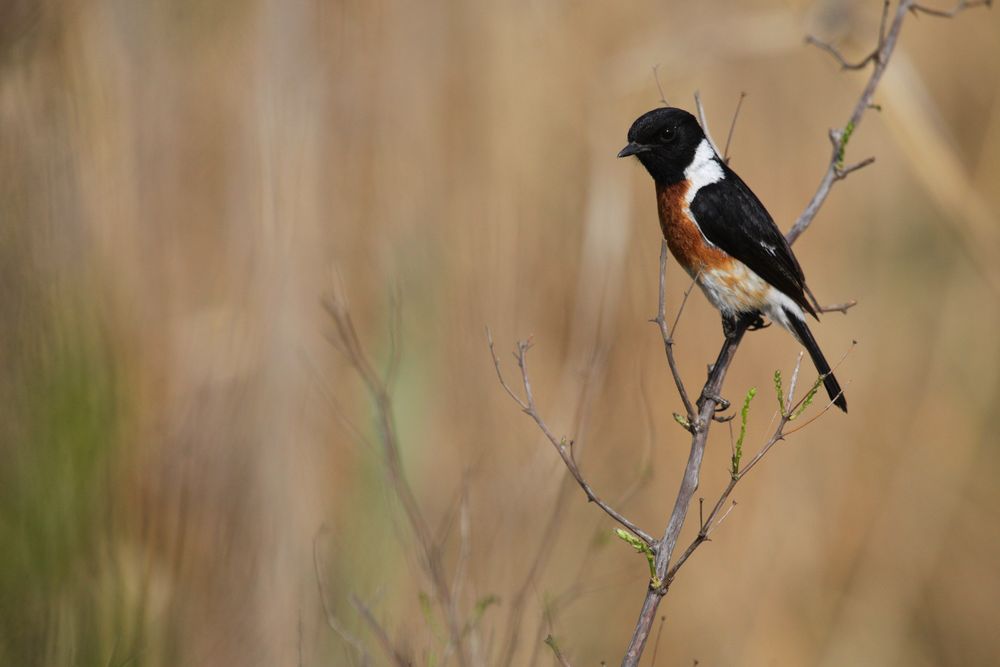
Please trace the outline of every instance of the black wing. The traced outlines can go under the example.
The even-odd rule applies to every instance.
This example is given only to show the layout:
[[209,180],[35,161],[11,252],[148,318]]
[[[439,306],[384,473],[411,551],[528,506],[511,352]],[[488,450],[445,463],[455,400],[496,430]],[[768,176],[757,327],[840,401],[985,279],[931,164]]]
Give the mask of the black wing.
[[700,187],[690,206],[690,210],[705,237],[712,243],[747,266],[770,284],[785,294],[805,311],[816,317],[815,311],[804,295],[805,283],[803,272],[786,240],[763,205],[744,182],[729,167],[723,166],[725,178],[715,183]]

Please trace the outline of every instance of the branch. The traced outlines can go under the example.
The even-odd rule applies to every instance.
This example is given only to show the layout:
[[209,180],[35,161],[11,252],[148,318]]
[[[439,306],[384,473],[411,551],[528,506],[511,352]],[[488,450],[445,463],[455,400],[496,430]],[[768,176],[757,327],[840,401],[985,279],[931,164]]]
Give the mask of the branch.
[[325,592],[325,588],[320,560],[318,539],[326,527],[322,527],[313,540],[313,558],[316,581],[321,604],[327,624],[342,640],[354,649],[361,661],[362,665],[366,666],[370,664],[371,660],[367,650],[363,643],[340,622],[333,613],[328,604]]
[[992,0],[960,0],[951,10],[940,10],[926,7],[922,5],[912,4],[910,9],[915,15],[921,13],[940,18],[952,18],[963,10],[979,6],[992,7]]
[[[345,356],[365,385],[375,409],[385,468],[390,486],[403,508],[407,522],[415,537],[420,562],[433,588],[435,598],[441,609],[449,634],[449,647],[453,647],[460,667],[468,664],[455,598],[452,594],[441,557],[442,551],[434,538],[403,469],[398,435],[395,424],[392,399],[387,383],[392,381],[398,361],[398,344],[393,343],[388,367],[382,375],[376,371],[361,343],[341,286],[336,284],[334,294],[323,300],[323,305],[335,325],[335,334],[329,336],[330,341]],[[394,304],[394,315],[390,335],[395,339],[398,326],[398,299]],[[362,613],[365,606],[356,601],[355,605]]]
[[840,65],[842,70],[859,70],[864,68],[871,62],[877,58],[879,53],[878,49],[871,52],[861,60],[856,62],[850,62],[842,55],[837,48],[810,35],[805,38],[807,44],[814,45],[830,54]]
[[357,596],[352,594],[350,598],[351,603],[368,625],[370,629],[375,636],[390,662],[394,664],[398,667],[408,667],[413,663],[397,649],[393,645],[386,631],[374,616],[370,609]]
[[819,313],[823,313],[838,312],[846,314],[849,309],[857,305],[857,300],[851,300],[847,302],[825,306],[821,306],[815,310]]
[[716,144],[709,133],[708,124],[700,96],[699,92],[695,91],[694,96],[695,104],[699,122],[704,132],[706,138],[709,142],[713,150],[717,155],[721,155]]
[[553,636],[550,634],[545,638],[544,643],[549,646],[553,653],[555,658],[561,667],[572,667],[571,663],[564,657],[560,650],[560,649]]
[[[655,573],[662,581],[669,582],[669,571],[676,573],[676,566],[670,567],[670,561],[690,504],[697,489],[708,430],[715,415],[719,393],[727,371],[746,330],[746,326],[739,326],[724,343],[698,401],[698,427],[693,429],[690,451],[679,491],[665,531],[656,551]],[[888,31],[884,29],[888,8],[884,9],[883,20],[880,27],[878,48],[868,62],[875,63],[872,72],[853,109],[844,129],[832,131],[831,136],[834,146],[824,174],[814,195],[787,235],[788,243],[793,244],[809,226],[827,198],[834,183],[872,162],[870,160],[844,168],[844,154],[848,140],[871,105],[874,94],[896,45],[905,18],[910,10],[922,11],[921,7],[910,0],[900,0]],[[622,662],[623,667],[635,667],[639,663],[654,621],[659,603],[667,590],[666,585],[647,591],[633,635]],[[748,472],[772,446],[773,442],[748,464],[744,471]],[[696,105],[703,128],[705,124],[700,98],[696,93]],[[960,2],[950,16],[974,4]]]
[[652,66],[652,71],[655,83],[659,92],[660,96],[659,100],[665,107],[669,107],[669,104],[666,99],[658,76],[658,70],[659,64]]
[[[812,400],[821,385],[821,378],[814,382],[812,389],[796,402],[791,402],[802,361],[802,356],[800,352],[793,371],[785,409],[781,412],[778,424],[768,440],[743,467],[739,468],[739,458],[735,459],[730,481],[723,491],[707,517],[701,521],[697,536],[684,552],[668,570],[665,580],[665,587],[669,587],[678,571],[698,547],[709,539],[711,534],[728,516],[735,506],[735,501],[716,522],[716,517],[725,505],[734,489],[767,454],[773,446],[790,435],[801,430],[826,413],[833,404],[832,400],[816,415],[797,428],[790,430],[785,430],[789,423],[797,419]],[[852,345],[830,373],[841,365],[854,346]]]
[[532,391],[527,365],[527,353],[531,346],[531,341],[518,341],[515,356],[520,372],[524,395],[524,400],[509,386],[504,377],[496,353],[491,331],[487,327],[486,333],[489,348],[499,382],[506,392],[536,424],[555,449],[572,476],[583,490],[589,502],[593,502],[612,518],[653,548],[655,542],[653,538],[599,497],[580,472],[573,453],[573,441],[556,438],[538,412]]
[[662,240],[659,264],[659,291],[657,317],[650,321],[657,324],[660,330],[669,367],[679,394],[685,409],[686,422],[689,430],[694,427],[695,411],[681,378],[674,354],[673,344],[673,334],[676,329],[678,322],[694,283],[690,286],[685,293],[672,327],[667,328],[665,311],[666,273],[668,253],[668,246],[666,240]]
[[723,156],[724,163],[729,164],[729,151],[730,145],[734,132],[737,120],[744,100],[747,94],[743,91],[741,91],[736,108],[733,115],[726,141]]
[[[861,167],[856,166],[847,172],[843,166],[843,157],[847,142],[860,123],[866,111],[871,107],[875,91],[884,73],[896,45],[907,13],[920,5],[915,5],[912,0],[901,0],[897,8],[891,24],[883,38],[880,27],[879,45],[869,62],[874,62],[873,70],[843,129],[831,131],[832,138],[836,139],[834,148],[826,170],[814,195],[787,235],[788,243],[793,243],[809,226],[828,196],[834,182],[842,179],[849,173]],[[959,2],[952,16],[968,6],[974,6],[970,3]]]

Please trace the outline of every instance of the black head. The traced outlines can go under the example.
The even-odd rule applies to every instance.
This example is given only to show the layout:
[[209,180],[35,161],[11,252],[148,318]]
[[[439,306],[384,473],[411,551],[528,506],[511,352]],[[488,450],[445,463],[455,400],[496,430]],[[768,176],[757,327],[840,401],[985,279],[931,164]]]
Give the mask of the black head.
[[618,157],[636,156],[657,183],[670,184],[683,180],[686,167],[691,164],[699,145],[705,138],[702,129],[693,115],[681,109],[675,108],[659,108],[644,114],[634,121],[628,132],[629,144],[619,152]]

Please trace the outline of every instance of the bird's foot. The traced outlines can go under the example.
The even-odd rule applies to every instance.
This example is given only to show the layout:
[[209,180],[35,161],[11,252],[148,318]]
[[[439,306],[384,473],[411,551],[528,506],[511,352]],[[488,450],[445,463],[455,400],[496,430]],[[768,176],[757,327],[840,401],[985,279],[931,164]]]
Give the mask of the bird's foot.
[[731,406],[731,402],[717,394],[707,393],[703,393],[699,402],[703,404],[707,399],[715,402],[718,411],[725,411]]
[[751,314],[744,316],[747,323],[747,331],[754,331],[766,328],[771,326],[771,322],[765,322],[761,314],[759,313],[751,313]]
[[757,311],[747,313],[742,313],[737,315],[723,314],[722,319],[723,332],[726,338],[731,340],[737,337],[740,332],[745,331],[754,331],[769,327],[771,323],[764,321],[761,313]]

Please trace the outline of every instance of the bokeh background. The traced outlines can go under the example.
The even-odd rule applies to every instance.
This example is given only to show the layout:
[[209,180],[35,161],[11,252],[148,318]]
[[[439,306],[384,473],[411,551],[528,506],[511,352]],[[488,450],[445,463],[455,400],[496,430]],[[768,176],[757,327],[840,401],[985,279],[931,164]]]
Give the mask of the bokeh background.
[[[550,664],[542,638],[550,632],[577,666],[619,661],[643,596],[647,567],[567,478],[550,445],[498,387],[483,329],[490,325],[508,374],[515,341],[532,335],[531,370],[540,410],[555,433],[577,439],[582,469],[597,489],[653,534],[663,530],[689,443],[670,415],[679,408],[654,325],[659,244],[652,185],[638,164],[614,159],[633,118],[660,103],[652,66],[670,103],[688,108],[700,88],[713,134],[722,142],[740,91],[747,94],[732,143],[732,162],[786,230],[813,193],[830,153],[826,130],[843,124],[865,80],[802,41],[810,32],[861,58],[875,42],[880,2],[527,2],[6,0],[0,17],[0,665],[350,665],[364,659],[331,625],[366,648],[374,665],[386,662],[379,640],[358,609],[368,609],[398,652],[418,665],[456,664],[442,612],[384,470],[376,410],[348,360],[328,341],[335,329],[321,302],[331,295],[347,305],[373,365],[387,363],[397,311],[401,358],[391,402],[405,471],[440,550],[469,664]],[[1000,656],[1000,469],[996,420],[1000,390],[1000,12],[974,9],[953,20],[909,19],[872,111],[850,140],[848,162],[875,155],[876,164],[840,183],[796,251],[821,302],[860,301],[848,315],[828,314],[814,330],[831,359],[858,345],[840,368],[852,412],[829,414],[779,446],[736,492],[737,508],[681,573],[664,605],[659,665],[987,665]],[[798,347],[784,332],[769,328],[745,341],[725,385],[733,400],[757,385],[746,447],[760,446],[774,405],[770,377],[793,366]],[[696,293],[681,320],[677,349],[688,385],[698,387],[722,337],[717,317]],[[726,481],[730,434],[718,426],[711,437],[700,494],[711,502]],[[671,264],[668,307],[675,309],[688,282]]]

